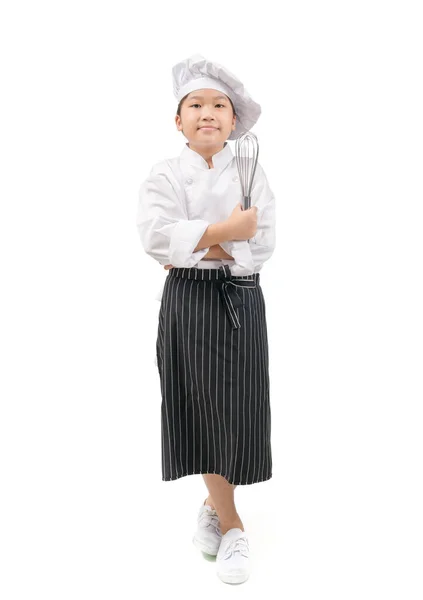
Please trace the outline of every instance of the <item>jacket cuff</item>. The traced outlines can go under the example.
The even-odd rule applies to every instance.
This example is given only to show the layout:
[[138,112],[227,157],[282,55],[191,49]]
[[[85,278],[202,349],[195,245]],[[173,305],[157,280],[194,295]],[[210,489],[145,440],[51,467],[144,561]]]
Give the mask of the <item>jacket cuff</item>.
[[231,274],[238,276],[249,275],[254,273],[254,262],[253,257],[249,243],[247,240],[232,240],[219,243],[223,249],[234,258],[234,263],[231,267]]
[[195,248],[209,226],[208,222],[204,220],[181,220],[176,225],[171,236],[169,248],[169,261],[174,267],[185,268],[190,268],[197,264],[207,253],[211,247],[204,248],[194,252]]

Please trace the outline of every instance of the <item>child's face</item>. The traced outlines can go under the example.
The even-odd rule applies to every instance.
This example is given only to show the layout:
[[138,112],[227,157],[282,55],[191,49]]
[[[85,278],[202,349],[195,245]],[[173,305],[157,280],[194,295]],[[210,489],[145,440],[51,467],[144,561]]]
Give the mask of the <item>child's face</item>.
[[[222,148],[225,142],[235,128],[236,117],[234,116],[231,104],[227,96],[221,92],[213,89],[202,89],[192,91],[183,102],[180,112],[181,116],[177,115],[175,119],[178,130],[182,132],[192,146],[205,151]],[[210,129],[206,129],[207,125]]]

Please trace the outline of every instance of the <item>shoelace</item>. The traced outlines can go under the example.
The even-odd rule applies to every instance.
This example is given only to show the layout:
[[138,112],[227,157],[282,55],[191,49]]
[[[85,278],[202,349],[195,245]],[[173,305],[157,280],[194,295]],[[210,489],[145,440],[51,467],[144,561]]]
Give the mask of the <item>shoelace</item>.
[[248,558],[248,548],[249,550],[248,539],[245,537],[240,537],[231,541],[225,551],[224,560],[229,559],[234,553],[238,552],[244,557]]
[[[200,525],[206,528],[211,526],[215,528],[217,534],[221,537],[220,523],[219,518],[215,510],[206,510],[201,514],[199,522]],[[202,524],[206,520],[208,524]]]

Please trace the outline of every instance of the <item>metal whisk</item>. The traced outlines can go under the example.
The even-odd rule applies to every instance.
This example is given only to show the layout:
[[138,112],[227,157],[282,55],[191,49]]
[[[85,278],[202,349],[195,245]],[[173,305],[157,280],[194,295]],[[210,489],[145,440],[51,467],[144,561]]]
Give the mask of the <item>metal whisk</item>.
[[255,134],[249,131],[247,131],[240,136],[236,140],[235,150],[236,162],[240,178],[243,196],[243,209],[245,210],[251,208],[251,191],[258,159],[259,150],[259,146],[257,138]]

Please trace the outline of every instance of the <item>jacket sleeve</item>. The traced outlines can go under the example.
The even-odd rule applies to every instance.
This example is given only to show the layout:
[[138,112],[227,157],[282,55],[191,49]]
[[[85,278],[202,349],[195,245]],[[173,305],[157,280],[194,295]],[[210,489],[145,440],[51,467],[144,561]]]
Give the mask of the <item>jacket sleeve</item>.
[[276,232],[275,228],[276,220],[276,215],[275,198],[263,169],[258,162],[251,194],[251,206],[257,206],[257,228],[256,235],[249,240],[233,240],[219,244],[234,258],[235,265],[232,270],[235,275],[241,275],[252,274],[258,266],[260,266],[272,256],[276,245]]
[[154,173],[154,167],[149,176],[142,184],[139,191],[139,198],[136,222],[144,250],[148,254],[162,265],[171,264],[176,267],[190,268],[196,264],[206,255],[210,248],[206,248],[193,252],[210,223],[204,220],[188,220],[186,212],[166,173]]

